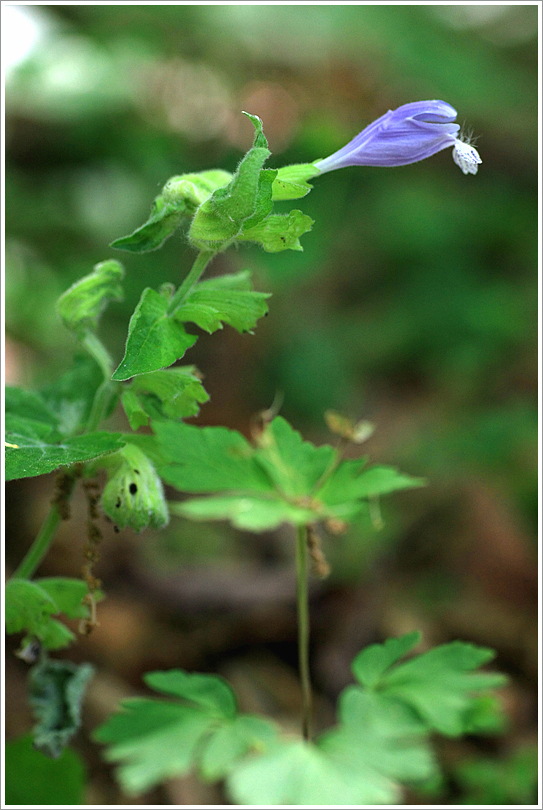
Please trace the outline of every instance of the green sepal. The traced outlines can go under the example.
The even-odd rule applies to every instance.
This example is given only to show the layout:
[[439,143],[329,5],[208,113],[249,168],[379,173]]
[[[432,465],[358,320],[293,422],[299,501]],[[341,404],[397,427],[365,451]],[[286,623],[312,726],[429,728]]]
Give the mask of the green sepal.
[[107,260],[96,265],[92,273],[80,279],[61,295],[57,303],[57,309],[66,327],[80,336],[86,332],[96,330],[99,318],[110,300],[120,301],[124,299],[123,290],[120,282],[124,276],[124,269],[120,263],[115,260]]
[[312,218],[295,209],[287,215],[272,214],[257,224],[249,228],[243,227],[242,233],[237,236],[238,241],[249,241],[259,243],[266,252],[274,253],[289,249],[302,251],[303,249],[299,241],[300,236],[310,231],[314,222]]
[[109,477],[103,492],[101,501],[104,511],[118,527],[123,528],[127,526],[139,532],[147,528],[160,529],[169,522],[169,514],[161,481],[151,461],[140,448],[128,442],[120,451],[105,458],[97,463],[97,468],[105,468]]
[[261,168],[270,154],[262,128],[262,121],[256,116],[244,113],[250,118],[255,128],[255,136],[253,146],[245,155],[231,181],[226,185],[216,190],[197,210],[189,231],[189,241],[200,249],[218,251],[224,250],[240,233],[244,222],[256,216],[264,216],[271,198],[271,174],[265,173],[261,176]]
[[283,167],[278,170],[277,175],[273,183],[272,192],[272,198],[274,202],[278,201],[298,199],[307,195],[313,187],[306,180],[319,174],[319,170],[311,163],[305,164],[296,164]]
[[149,419],[179,419],[198,415],[199,405],[207,401],[209,396],[203,387],[194,366],[185,366],[152,372],[136,376],[122,394],[122,403],[131,427],[135,431],[139,428],[148,424]]
[[218,188],[227,184],[232,178],[231,173],[221,170],[210,170],[197,173],[190,173],[173,177],[168,180],[161,193],[154,201],[149,219],[131,234],[111,242],[111,247],[137,253],[144,253],[160,248],[166,239],[173,234],[186,218],[191,218],[202,203]]

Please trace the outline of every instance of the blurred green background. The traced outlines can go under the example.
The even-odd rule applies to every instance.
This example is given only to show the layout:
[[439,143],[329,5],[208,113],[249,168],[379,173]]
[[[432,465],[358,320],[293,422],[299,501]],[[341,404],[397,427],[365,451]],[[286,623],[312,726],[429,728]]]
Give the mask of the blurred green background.
[[[360,525],[327,546],[334,570],[331,580],[317,588],[313,608],[316,682],[330,696],[348,680],[348,659],[366,642],[419,627],[433,644],[455,636],[496,647],[500,666],[518,679],[507,694],[511,735],[490,752],[505,757],[533,735],[536,649],[537,401],[537,5],[404,5],[80,5],[4,6],[6,85],[6,313],[7,383],[38,387],[67,368],[75,347],[55,314],[54,301],[64,289],[106,257],[119,257],[127,269],[125,302],[108,308],[101,333],[116,359],[121,357],[129,319],[143,287],[181,279],[191,264],[191,250],[178,233],[158,252],[136,257],[109,249],[108,243],[140,226],[166,179],[175,174],[218,167],[233,170],[253,137],[241,109],[261,116],[272,153],[270,167],[325,158],[381,114],[409,101],[440,98],[457,108],[459,122],[474,132],[483,162],[476,177],[462,175],[447,150],[422,163],[391,169],[352,167],[317,178],[310,196],[293,204],[315,219],[313,231],[302,238],[304,253],[267,254],[247,247],[216,258],[214,273],[252,268],[257,289],[272,292],[269,316],[250,337],[230,330],[201,338],[184,359],[202,369],[211,399],[197,421],[248,430],[252,415],[283,393],[282,413],[310,439],[329,441],[321,415],[329,407],[376,423],[377,432],[367,445],[371,458],[429,478],[427,489],[399,495],[383,506],[384,530]],[[244,563],[264,577],[290,561],[290,541],[281,536],[253,539],[219,527],[189,527],[177,523],[157,537],[112,539],[102,562],[111,622],[119,627],[119,604],[134,616],[143,571],[232,569],[232,581],[219,608],[241,609],[229,592],[244,593]],[[8,561],[16,565],[38,524],[52,484],[49,479],[10,486]],[[273,655],[263,670],[291,664],[292,627],[287,621],[283,633],[251,629],[223,646],[172,665],[224,666],[251,642]],[[169,663],[145,648],[125,665],[107,651],[107,630],[104,643],[83,641],[81,657],[98,656],[103,668],[133,687],[147,667]],[[158,575],[148,587],[167,638],[180,606],[196,620],[214,586],[206,580],[195,600],[158,597],[169,590]],[[63,573],[54,554],[44,571]]]

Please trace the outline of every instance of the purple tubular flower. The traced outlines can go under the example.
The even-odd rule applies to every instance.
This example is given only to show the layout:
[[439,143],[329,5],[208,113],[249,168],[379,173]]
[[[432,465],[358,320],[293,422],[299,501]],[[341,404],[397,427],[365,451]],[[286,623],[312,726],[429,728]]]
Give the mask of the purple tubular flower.
[[386,113],[367,127],[345,146],[330,156],[314,163],[321,173],[353,165],[379,166],[390,167],[404,165],[420,161],[448,147],[454,147],[458,139],[459,124],[454,123],[457,113],[453,107],[443,101],[431,100],[405,104],[394,110]]

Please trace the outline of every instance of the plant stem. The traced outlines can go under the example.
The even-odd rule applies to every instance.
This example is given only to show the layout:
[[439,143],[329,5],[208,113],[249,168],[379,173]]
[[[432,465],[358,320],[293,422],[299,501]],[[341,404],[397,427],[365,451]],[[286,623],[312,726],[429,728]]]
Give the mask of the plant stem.
[[83,345],[101,368],[104,377],[103,381],[98,388],[95,394],[87,426],[87,432],[91,432],[97,429],[103,418],[113,390],[116,383],[111,382],[111,376],[113,372],[113,362],[106,348],[93,332],[87,332],[81,341]]
[[298,529],[296,559],[298,627],[298,645],[299,667],[302,695],[302,732],[305,740],[310,740],[310,735],[311,712],[312,702],[309,663],[309,636],[310,632],[309,619],[307,550],[307,527],[302,525]]
[[[13,575],[18,578],[29,579],[32,577],[47,553],[52,541],[57,528],[64,519],[61,507],[57,501],[53,501],[50,510],[43,523],[32,545]],[[63,494],[65,504],[72,493],[75,483],[75,476],[72,476]]]
[[176,311],[192,288],[197,282],[203,273],[209,263],[215,254],[215,251],[205,251],[201,250],[198,254],[191,269],[181,284],[172,298],[168,309],[167,314],[171,316]]

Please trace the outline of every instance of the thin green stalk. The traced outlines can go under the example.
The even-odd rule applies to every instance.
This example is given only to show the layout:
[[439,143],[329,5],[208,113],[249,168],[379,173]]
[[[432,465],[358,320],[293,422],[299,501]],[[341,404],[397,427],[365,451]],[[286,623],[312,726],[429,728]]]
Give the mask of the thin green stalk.
[[310,731],[312,708],[312,701],[309,662],[309,637],[310,633],[309,614],[307,554],[307,527],[302,525],[298,529],[296,559],[297,587],[298,635],[299,668],[302,696],[302,732],[305,740],[310,740]]
[[[56,499],[52,504],[50,510],[43,523],[34,542],[13,575],[18,578],[29,579],[33,576],[48,551],[57,529],[64,518],[63,513],[67,507],[62,508]],[[72,477],[62,494],[62,498],[65,505],[71,494],[75,484],[75,477]]]
[[200,251],[196,258],[192,267],[172,298],[166,314],[173,315],[176,310],[181,304],[187,295],[200,278],[212,258],[216,255],[214,251]]
[[82,339],[82,344],[96,361],[100,367],[105,378],[98,388],[95,394],[87,426],[87,431],[91,432],[97,429],[104,417],[114,387],[116,383],[111,382],[111,378],[113,371],[113,362],[109,353],[97,336],[91,332],[87,332]]

